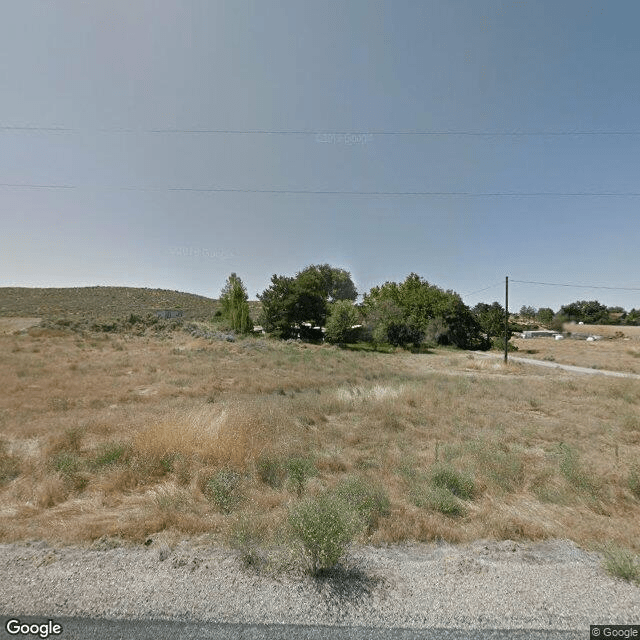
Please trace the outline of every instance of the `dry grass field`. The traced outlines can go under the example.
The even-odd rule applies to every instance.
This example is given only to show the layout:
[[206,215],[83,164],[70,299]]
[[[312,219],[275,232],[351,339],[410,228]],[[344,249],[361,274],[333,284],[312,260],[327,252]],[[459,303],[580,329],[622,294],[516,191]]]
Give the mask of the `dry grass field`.
[[[356,352],[331,347],[248,338],[232,343],[195,339],[180,330],[155,336],[48,331],[0,336],[0,540],[44,539],[64,543],[82,543],[106,537],[141,542],[161,530],[174,536],[203,535],[217,541],[250,540],[266,546],[281,538],[289,512],[307,496],[348,487],[373,501],[369,526],[359,539],[373,544],[442,539],[454,542],[483,538],[516,539],[569,538],[587,547],[613,542],[640,552],[640,385],[634,380],[600,379],[489,361],[464,352],[442,349],[427,354]],[[587,362],[613,368],[619,356],[598,351],[622,343],[605,341],[596,344],[574,343],[588,351]],[[549,342],[549,349],[572,349],[572,341]],[[543,341],[528,340],[527,347],[542,349]],[[622,350],[639,350],[630,343],[623,343]],[[629,354],[630,362],[638,368],[640,360]]]
[[[622,327],[591,325],[584,325],[579,327],[582,332],[603,336],[603,339],[590,342],[583,340],[572,339],[556,340],[552,338],[542,338],[528,339],[512,338],[511,342],[518,347],[517,356],[528,357],[566,364],[592,368],[640,374],[640,327]],[[626,333],[623,337],[613,337],[616,331]],[[575,325],[571,325],[576,331]]]

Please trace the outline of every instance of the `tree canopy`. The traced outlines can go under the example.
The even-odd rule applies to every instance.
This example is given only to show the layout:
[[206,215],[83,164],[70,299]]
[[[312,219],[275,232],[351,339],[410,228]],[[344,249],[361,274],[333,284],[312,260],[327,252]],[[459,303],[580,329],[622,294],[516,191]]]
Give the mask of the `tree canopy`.
[[366,317],[374,324],[372,328],[374,332],[385,334],[388,342],[400,344],[419,343],[426,336],[441,344],[451,344],[463,348],[482,348],[485,343],[479,323],[457,293],[450,291],[445,291],[421,278],[412,272],[402,283],[388,282],[381,286],[372,288],[364,297],[363,307]]
[[271,279],[271,285],[257,297],[262,303],[262,313],[259,319],[266,331],[284,339],[307,333],[311,337],[320,337],[313,334],[313,330],[309,331],[307,325],[323,327],[325,324],[330,304],[342,300],[356,300],[357,292],[348,271],[325,265],[312,265],[297,273],[295,277],[281,276],[274,274]]
[[222,307],[222,316],[228,323],[231,329],[240,333],[247,333],[251,331],[253,326],[249,313],[248,298],[247,292],[245,287],[241,280],[235,273],[231,273],[221,293],[220,300]]

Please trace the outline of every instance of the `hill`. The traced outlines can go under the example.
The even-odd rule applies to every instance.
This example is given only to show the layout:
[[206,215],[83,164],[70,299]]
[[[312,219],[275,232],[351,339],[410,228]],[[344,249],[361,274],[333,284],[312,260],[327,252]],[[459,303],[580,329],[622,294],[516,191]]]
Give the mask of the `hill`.
[[32,316],[47,319],[64,317],[74,319],[103,318],[122,318],[134,314],[141,315],[159,309],[183,309],[185,319],[204,320],[213,316],[219,305],[217,300],[193,294],[170,290],[143,288],[95,286],[91,287],[56,288],[36,288],[8,287],[0,288],[0,316],[19,317]]

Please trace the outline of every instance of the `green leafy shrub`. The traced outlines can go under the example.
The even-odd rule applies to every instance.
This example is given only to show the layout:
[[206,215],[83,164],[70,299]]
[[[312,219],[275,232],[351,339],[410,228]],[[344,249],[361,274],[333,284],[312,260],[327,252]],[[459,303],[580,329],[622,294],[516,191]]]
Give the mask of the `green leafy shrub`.
[[235,471],[230,469],[222,469],[208,480],[206,484],[206,494],[218,508],[223,513],[228,514],[238,505],[241,499],[240,489],[241,475]]
[[613,545],[610,545],[604,549],[604,562],[606,570],[612,575],[623,579],[629,581],[640,583],[640,562],[636,556],[630,551]]
[[473,499],[475,488],[473,479],[469,476],[450,467],[439,467],[433,473],[431,479],[431,484],[434,489],[445,489],[455,496],[465,500],[469,500]]
[[356,511],[346,502],[334,493],[327,492],[317,497],[308,499],[297,505],[289,514],[289,524],[294,535],[301,542],[308,559],[311,572],[317,574],[332,568],[337,564],[354,538],[364,528],[365,523]]
[[263,455],[258,458],[256,463],[257,471],[259,477],[262,482],[275,489],[279,489],[283,486],[287,471],[281,459],[275,456]]
[[308,479],[316,474],[316,468],[312,460],[307,457],[292,457],[286,460],[286,470],[288,478],[299,496],[302,494],[305,485]]
[[577,453],[564,443],[560,443],[558,447],[559,463],[559,467],[562,474],[565,478],[572,486],[576,490],[590,494],[593,497],[598,497],[601,489],[601,484],[584,470],[581,464]]
[[384,487],[372,483],[367,479],[359,477],[352,477],[341,482],[335,489],[335,494],[357,512],[370,529],[374,529],[380,518],[390,514],[390,502],[389,497]]
[[448,516],[455,517],[461,517],[466,515],[467,511],[462,502],[450,491],[443,487],[431,487],[427,495],[427,502],[430,507]]
[[110,466],[115,464],[127,462],[130,451],[130,447],[126,444],[118,442],[104,443],[99,449],[93,460],[93,467],[99,467]]

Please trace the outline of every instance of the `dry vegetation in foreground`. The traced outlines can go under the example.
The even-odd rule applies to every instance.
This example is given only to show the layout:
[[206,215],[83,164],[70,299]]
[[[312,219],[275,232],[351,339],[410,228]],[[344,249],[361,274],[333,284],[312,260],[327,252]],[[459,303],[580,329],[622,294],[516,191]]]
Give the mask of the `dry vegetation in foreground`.
[[[586,547],[608,543],[640,552],[640,386],[636,380],[603,379],[494,363],[467,353],[442,349],[429,354],[353,352],[332,347],[276,342],[252,337],[233,343],[212,342],[179,332],[155,337],[101,334],[46,336],[0,334],[0,516],[0,540],[11,541],[37,538],[60,542],[82,542],[110,536],[141,542],[162,530],[167,535],[201,535],[243,547],[249,560],[297,526],[307,536],[308,500],[317,497],[328,515],[333,507],[328,495],[343,496],[364,518],[359,540],[374,544],[401,541],[569,538]],[[580,343],[586,351],[602,345]]]
[[[590,368],[617,371],[640,374],[640,339],[636,338],[627,339],[621,338],[599,340],[592,342],[582,340],[566,339],[557,341],[552,338],[544,338],[528,339],[512,338],[511,342],[518,347],[518,352],[513,355]],[[618,329],[640,329],[640,327],[610,327]]]

